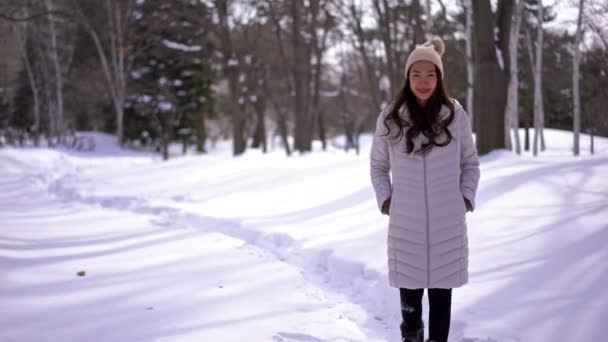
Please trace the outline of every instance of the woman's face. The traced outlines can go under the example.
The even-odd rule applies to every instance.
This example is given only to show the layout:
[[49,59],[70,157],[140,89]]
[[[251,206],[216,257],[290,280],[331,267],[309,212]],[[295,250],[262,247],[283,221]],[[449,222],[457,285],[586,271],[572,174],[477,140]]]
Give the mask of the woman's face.
[[434,92],[437,85],[437,79],[436,68],[433,63],[426,61],[419,61],[412,64],[410,68],[409,78],[410,86],[420,105],[424,105]]

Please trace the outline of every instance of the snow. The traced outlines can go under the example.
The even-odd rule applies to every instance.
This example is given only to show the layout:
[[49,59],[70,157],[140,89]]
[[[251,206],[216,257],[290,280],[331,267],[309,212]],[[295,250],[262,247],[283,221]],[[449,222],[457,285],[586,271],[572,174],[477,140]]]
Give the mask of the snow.
[[231,58],[230,60],[229,58],[227,65],[230,66],[238,66],[238,64],[239,64],[237,59],[233,58]]
[[162,101],[158,103],[158,107],[160,110],[164,112],[168,112],[174,109],[174,105],[170,102],[166,101]]
[[389,91],[390,89],[390,81],[387,75],[382,75],[379,80],[379,89],[386,91]]
[[[202,50],[202,46],[198,45],[189,45],[183,44],[165,39],[162,41],[165,46],[171,49],[176,50],[187,52],[197,52]],[[174,22],[173,25],[175,25]]]
[[[96,140],[97,151],[90,153],[62,150],[7,147],[0,149],[0,256],[0,341],[243,341],[398,341],[399,307],[397,290],[388,287],[385,252],[387,217],[379,215],[368,177],[369,134],[361,137],[362,151],[360,156],[334,149],[288,158],[278,149],[266,155],[254,150],[234,159],[230,152],[231,142],[219,142],[209,155],[179,155],[179,145],[173,146],[173,158],[165,163],[155,154],[118,149],[114,137],[97,133],[81,133]],[[588,155],[588,136],[582,135],[583,156],[571,157],[572,132],[546,130],[547,150],[537,158],[497,150],[483,157],[477,211],[468,214],[470,257],[470,283],[454,291],[450,342],[604,341],[608,307],[605,285],[608,280],[608,226],[606,222],[608,183],[608,139],[596,138],[596,156]]]

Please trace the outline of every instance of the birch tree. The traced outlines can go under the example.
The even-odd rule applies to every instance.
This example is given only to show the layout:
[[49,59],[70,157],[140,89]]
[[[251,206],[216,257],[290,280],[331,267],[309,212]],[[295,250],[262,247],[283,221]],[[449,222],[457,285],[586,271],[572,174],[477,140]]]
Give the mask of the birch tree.
[[[107,23],[107,31],[98,32],[82,9],[79,1],[76,0],[71,3],[75,9],[76,16],[89,34],[95,45],[99,58],[108,90],[115,113],[115,132],[119,144],[122,144],[124,140],[124,109],[127,96],[127,73],[129,68],[126,62],[128,50],[125,41],[127,33],[127,28],[133,7],[133,0],[106,0],[103,4],[106,13]],[[102,33],[106,33],[109,35],[108,39],[103,39]]]
[[534,69],[534,127],[533,150],[533,154],[535,157],[538,153],[538,146],[540,140],[541,151],[545,149],[544,139],[543,135],[544,117],[542,86],[542,76],[543,42],[543,4],[542,0],[538,0],[537,17],[537,30],[536,49],[534,61],[535,68]]
[[50,54],[55,74],[55,79],[56,113],[56,129],[55,134],[59,141],[62,140],[65,128],[64,123],[63,91],[63,70],[59,56],[57,38],[57,30],[55,24],[55,15],[53,14],[55,3],[54,5],[54,0],[45,0],[45,5],[48,12],[49,10],[48,18],[49,30],[51,42],[50,43]]
[[20,23],[15,26],[15,32],[16,40],[18,43],[21,56],[23,60],[26,72],[32,93],[33,100],[34,122],[32,128],[32,132],[34,136],[34,144],[37,148],[39,146],[40,128],[40,109],[39,90],[37,85],[33,68],[27,49],[27,25],[24,23]]
[[579,70],[581,54],[580,47],[582,39],[582,21],[584,5],[584,0],[579,0],[579,9],[574,46],[573,67],[572,79],[573,83],[573,154],[578,157],[580,150],[579,142],[580,138],[581,109],[580,102],[579,73]]
[[519,105],[518,92],[519,80],[518,75],[519,71],[518,64],[518,51],[521,22],[526,0],[518,0],[516,9],[512,19],[513,20],[510,33],[509,45],[510,74],[507,97],[507,102],[505,110],[505,145],[507,149],[512,149],[511,138],[511,133],[514,139],[516,153],[521,155],[521,147],[518,126],[518,117]]

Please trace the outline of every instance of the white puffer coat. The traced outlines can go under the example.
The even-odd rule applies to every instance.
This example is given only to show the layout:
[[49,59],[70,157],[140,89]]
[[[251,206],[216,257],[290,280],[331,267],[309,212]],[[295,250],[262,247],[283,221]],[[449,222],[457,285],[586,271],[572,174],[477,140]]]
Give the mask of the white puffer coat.
[[[444,147],[435,147],[425,155],[405,152],[405,139],[391,139],[398,128],[391,126],[390,136],[383,136],[387,131],[383,123],[388,111],[383,111],[378,118],[370,156],[371,178],[379,209],[387,198],[391,197],[388,239],[388,256],[389,282],[392,287],[413,289],[424,288],[456,288],[468,282],[468,249],[467,228],[465,219],[466,207],[463,197],[468,199],[474,207],[480,174],[478,157],[471,131],[468,116],[460,104],[453,99],[455,110],[454,120],[448,127],[453,137],[452,143]],[[414,141],[417,151],[424,137],[421,133]],[[449,114],[449,109],[444,106],[440,114],[443,118]],[[435,140],[443,143],[444,135]],[[407,119],[407,110],[401,113]]]

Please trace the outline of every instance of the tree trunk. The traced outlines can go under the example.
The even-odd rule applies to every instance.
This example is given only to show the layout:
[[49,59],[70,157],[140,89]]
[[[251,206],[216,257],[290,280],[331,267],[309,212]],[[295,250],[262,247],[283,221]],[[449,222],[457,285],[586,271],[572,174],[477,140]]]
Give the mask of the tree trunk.
[[512,150],[511,139],[511,133],[513,136],[515,144],[516,153],[521,155],[520,142],[518,128],[518,112],[519,108],[518,93],[518,88],[519,84],[518,73],[519,72],[517,54],[518,56],[519,35],[522,17],[525,4],[525,0],[519,0],[513,18],[513,22],[511,27],[509,52],[510,74],[508,89],[507,102],[505,113],[505,145],[507,149]]
[[473,24],[472,19],[472,0],[465,0],[466,4],[466,38],[465,42],[466,46],[466,54],[467,78],[466,109],[470,119],[471,129],[474,130],[475,122],[473,103],[474,89],[474,68],[473,64],[472,43],[473,43],[472,28]]
[[[366,35],[361,25],[362,19],[361,10],[359,12],[352,1],[349,7],[350,17],[350,25],[355,35],[355,39],[351,39],[351,43],[355,49],[359,52],[363,61],[364,72],[365,76],[361,78],[366,78],[368,87],[367,91],[371,98],[369,113],[378,113],[381,109],[382,102],[380,96],[380,89],[378,79],[376,75],[376,68],[368,55],[365,43],[366,41]],[[390,75],[387,75],[389,84],[390,92],[396,85],[394,82],[400,83],[397,81],[393,81],[394,77]],[[387,101],[390,96],[387,96]]]
[[476,45],[475,64],[475,87],[474,112],[479,114],[476,127],[477,137],[476,141],[479,154],[483,155],[495,149],[501,149],[505,147],[504,113],[506,98],[507,80],[499,65],[496,48],[494,41],[494,28],[493,17],[489,0],[477,2],[473,9],[475,28],[474,33]]
[[[497,56],[499,60],[499,64],[506,78],[507,83],[510,72],[510,62],[509,58],[510,54],[510,40],[512,19],[514,8],[515,0],[499,0],[497,4],[496,17],[496,22],[498,43]],[[506,87],[505,89],[505,95],[506,93]]]
[[[312,111],[311,134],[316,122],[318,128],[319,138],[323,146],[322,150],[325,151],[326,147],[325,127],[320,127],[324,124],[322,116],[323,111],[320,105],[320,98],[321,78],[323,54],[326,49],[330,27],[328,26],[329,22],[327,20],[323,28],[323,33],[320,42],[318,41],[316,33],[316,25],[311,25],[310,33],[312,36],[315,55],[314,81],[313,86]],[[312,23],[316,23],[316,19],[315,21]]]
[[[389,17],[390,13],[390,9],[386,0],[374,0],[373,4],[377,17],[379,32],[383,45],[384,51],[386,58],[385,71],[391,82],[391,93],[396,93],[399,82],[400,76],[396,69],[396,62],[394,59],[394,55],[393,40],[391,34],[390,21]],[[360,23],[356,24],[360,27]],[[362,29],[360,33],[363,33]]]
[[202,153],[206,153],[205,143],[207,138],[206,123],[206,119],[207,113],[201,110],[198,115],[198,119],[196,124],[197,144],[196,148],[197,152]]
[[529,125],[529,121],[527,120],[525,120],[525,138],[524,149],[525,151],[529,151],[530,149]]
[[59,58],[59,55],[57,43],[57,31],[55,27],[55,21],[53,13],[54,9],[53,0],[46,0],[45,3],[47,11],[49,11],[49,26],[51,41],[51,56],[55,72],[55,87],[57,106],[56,119],[57,117],[56,126],[56,132],[58,141],[61,141],[65,127],[64,126],[63,90],[63,74]]
[[580,131],[581,119],[579,77],[580,54],[581,56],[580,46],[582,39],[582,20],[584,4],[584,0],[579,0],[579,10],[577,22],[577,28],[575,38],[574,46],[573,71],[572,75],[573,85],[573,131],[574,135],[573,148],[573,154],[578,157],[580,148],[579,142],[580,140]]
[[128,20],[131,10],[132,0],[127,1],[126,12],[123,17],[122,9],[116,0],[107,0],[109,18],[112,24],[110,29],[112,45],[111,45],[112,61],[116,84],[116,99],[115,103],[116,119],[116,133],[118,141],[121,145],[124,143],[124,104],[126,96],[126,81],[125,58],[124,38],[126,26],[125,20]]
[[160,137],[161,151],[163,158],[165,161],[169,159],[169,135],[168,127],[166,127],[166,123],[164,123],[161,118]]
[[[284,148],[286,152],[287,156],[291,156],[291,149],[290,144],[288,139],[287,118],[286,120],[287,115],[283,111],[274,98],[270,96],[270,90],[268,89],[267,82],[263,82],[263,89],[271,103],[275,111],[277,116],[276,120],[277,124],[277,128]],[[273,138],[274,141],[274,135]]]
[[56,107],[53,101],[52,93],[53,93],[51,81],[52,77],[50,67],[47,62],[45,53],[41,48],[40,53],[40,65],[42,69],[42,74],[44,79],[42,83],[44,84],[43,92],[46,103],[46,110],[48,118],[48,124],[46,132],[46,136],[47,144],[50,148],[55,146],[54,138],[57,134],[57,130]]
[[543,120],[542,116],[543,112],[542,104],[543,100],[542,95],[542,66],[543,26],[542,27],[543,19],[543,7],[542,0],[538,0],[538,17],[537,15],[538,24],[535,59],[534,82],[534,132],[533,151],[533,155],[537,157],[538,151],[538,146],[542,128]]
[[[426,38],[423,29],[423,24],[421,18],[422,10],[420,0],[412,0],[411,5],[412,9],[411,13],[412,15],[410,19],[410,23],[413,27],[414,35],[412,41],[414,48],[418,44],[424,43]],[[400,85],[397,83],[397,87]],[[386,7],[388,10],[388,5]]]
[[590,130],[590,154],[593,155],[594,153],[594,130],[592,127]]
[[124,105],[126,97],[126,69],[125,62],[126,56],[124,46],[125,22],[131,11],[132,0],[129,0],[123,18],[121,8],[115,4],[114,0],[107,0],[105,4],[109,23],[110,39],[107,51],[103,47],[102,42],[97,32],[86,17],[82,11],[78,8],[77,13],[81,23],[89,34],[95,45],[106,83],[115,113],[115,131],[118,143],[120,144],[124,143]]
[[37,147],[39,146],[40,131],[40,104],[38,88],[35,81],[35,77],[29,57],[27,53],[26,42],[26,38],[22,35],[25,31],[23,28],[18,26],[15,31],[17,41],[19,45],[19,49],[23,58],[26,71],[32,92],[33,97],[34,122],[33,128],[34,142],[34,146]]
[[287,156],[291,156],[291,151],[290,144],[288,139],[287,124],[286,115],[281,113],[278,113],[277,123],[279,132],[283,146],[284,146]]
[[310,58],[303,58],[308,56],[301,40],[301,26],[300,0],[292,0],[290,6],[292,23],[292,51],[294,59],[292,66],[292,71],[294,83],[294,91],[293,102],[295,118],[295,131],[294,135],[295,143],[294,149],[302,153],[312,151],[311,145],[310,122],[305,106],[307,105],[304,100],[309,89],[309,84],[305,83],[308,69],[310,65]]
[[[432,27],[433,19],[431,9],[431,2],[430,0],[426,0],[426,5],[425,10],[427,15],[425,23],[425,33],[430,34],[431,31],[432,33]],[[432,37],[426,37],[427,39],[425,40],[428,40]]]
[[244,110],[236,101],[240,98],[240,94],[238,84],[238,62],[234,57],[234,52],[232,44],[232,39],[230,33],[228,13],[228,0],[216,0],[214,3],[218,14],[220,38],[220,42],[223,58],[223,65],[224,73],[227,77],[229,86],[230,96],[233,100],[229,106],[232,127],[233,139],[233,155],[236,156],[244,153],[246,149],[245,129],[246,125],[245,119]]
[[319,140],[320,138],[322,145],[322,150],[325,151],[327,150],[327,144],[326,133],[324,115],[324,110],[320,108],[318,118]]
[[252,144],[252,148],[258,148],[262,147],[262,150],[265,154],[267,151],[267,140],[266,136],[265,113],[266,106],[264,98],[259,97],[254,104],[254,109],[256,113],[256,126],[255,130]]

